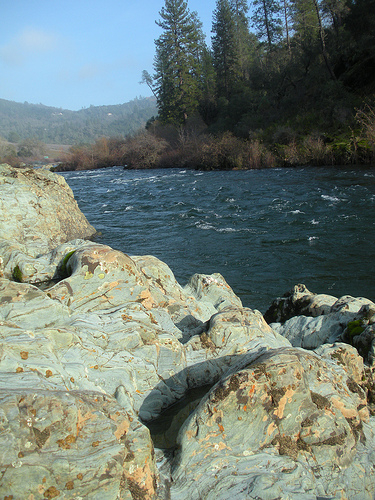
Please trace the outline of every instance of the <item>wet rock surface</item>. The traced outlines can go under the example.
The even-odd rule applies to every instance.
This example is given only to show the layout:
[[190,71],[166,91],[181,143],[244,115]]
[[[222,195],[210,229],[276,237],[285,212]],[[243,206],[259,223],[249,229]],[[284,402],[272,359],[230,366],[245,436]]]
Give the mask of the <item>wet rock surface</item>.
[[[39,213],[34,229],[26,218],[23,227],[13,228],[5,215],[0,230],[0,474],[0,496],[6,498],[183,499],[220,498],[224,499],[329,498],[367,499],[375,496],[374,385],[372,377],[374,304],[366,299],[313,294],[300,284],[272,306],[265,320],[259,311],[245,308],[221,275],[194,275],[185,287],[177,283],[169,266],[152,256],[130,256],[109,247],[81,239],[95,232],[90,226],[69,232],[60,221],[61,211],[51,207],[45,226]],[[17,194],[9,212],[21,222],[27,192],[32,178],[34,192],[42,199],[46,184],[71,201],[64,206],[69,213],[79,209],[61,177],[45,172],[4,171],[2,166],[0,182],[10,185],[0,193],[2,211],[6,212],[11,190]],[[157,423],[174,404],[176,416],[170,415],[170,431]],[[184,404],[175,404],[188,394],[195,396]],[[148,426],[152,429],[158,449],[154,450]],[[202,387],[207,395],[196,397]],[[34,285],[45,281],[43,288]]]

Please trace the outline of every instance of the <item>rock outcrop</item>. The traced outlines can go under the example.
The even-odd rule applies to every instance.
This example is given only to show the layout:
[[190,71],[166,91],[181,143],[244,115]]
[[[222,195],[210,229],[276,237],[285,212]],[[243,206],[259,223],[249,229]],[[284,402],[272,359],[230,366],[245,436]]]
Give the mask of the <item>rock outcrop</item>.
[[[0,167],[0,218],[0,276],[22,278],[21,264],[27,276],[32,277],[35,273],[27,257],[35,257],[46,253],[63,243],[74,239],[90,237],[96,232],[79,209],[71,190],[62,176],[53,173],[45,169],[35,169],[29,168],[17,169],[2,163]],[[8,265],[11,259],[13,268]]]
[[[373,466],[375,455],[373,450],[374,436],[366,403],[366,394],[360,385],[362,372],[355,381],[350,366],[336,365],[333,351],[327,357],[292,348],[280,348],[266,352],[244,368],[226,377],[210,391],[184,425],[178,437],[178,453],[173,462],[171,497],[177,499],[189,498],[196,499],[260,498],[264,499],[289,498],[372,498],[374,489]],[[336,349],[346,351],[353,355],[353,348],[340,344]]]
[[[31,227],[27,218],[15,228],[10,224],[8,210],[11,188],[16,195],[9,209],[20,223],[28,194],[31,178],[41,206],[47,203],[42,196],[61,200],[67,195],[64,212],[74,214],[78,207],[64,181],[57,175],[39,171],[5,171],[2,166],[2,182],[10,184],[1,194],[0,215],[3,225],[0,231],[0,257],[2,261],[0,286],[0,498],[57,499],[214,499],[338,498],[365,499],[375,496],[373,390],[370,365],[372,340],[374,303],[365,299],[341,298],[313,294],[300,284],[269,313],[273,323],[269,325],[259,311],[245,308],[221,275],[194,275],[185,287],[177,283],[169,266],[152,256],[130,256],[109,247],[81,239],[95,232],[81,214],[74,215],[78,228],[61,223],[62,207],[50,206],[44,227],[41,215]],[[206,395],[187,404],[189,415],[179,431],[175,421],[172,440],[158,440],[159,447],[178,446],[175,450],[154,449],[149,429],[155,426],[165,411],[193,389],[205,388]],[[366,365],[354,346],[360,342]],[[46,182],[54,185],[43,196]],[[51,281],[40,289],[35,284]]]
[[368,364],[373,365],[375,358],[375,304],[367,298],[356,298],[348,295],[338,298],[329,295],[312,293],[303,285],[296,285],[292,290],[288,292],[281,298],[276,299],[265,314],[265,318],[271,325],[273,329],[290,341],[293,346],[308,349],[314,349],[325,343],[331,343],[342,340],[356,347]]

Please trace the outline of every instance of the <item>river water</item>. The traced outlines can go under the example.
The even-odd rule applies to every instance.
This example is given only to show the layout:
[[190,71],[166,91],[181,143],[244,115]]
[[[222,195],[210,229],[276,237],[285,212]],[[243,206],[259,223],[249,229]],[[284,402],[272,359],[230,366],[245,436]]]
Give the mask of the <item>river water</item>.
[[119,167],[98,170],[62,173],[74,192],[78,205],[93,226],[103,234],[95,240],[131,255],[152,254],[168,264],[180,284],[184,285],[194,273],[221,273],[246,306],[258,309],[264,313],[274,298],[283,294],[298,283],[303,283],[313,292],[330,294],[339,297],[343,295],[363,296],[375,301],[375,281],[372,275],[372,265],[375,261],[375,170],[343,167],[276,169],[204,172],[174,169],[162,170],[125,170]]

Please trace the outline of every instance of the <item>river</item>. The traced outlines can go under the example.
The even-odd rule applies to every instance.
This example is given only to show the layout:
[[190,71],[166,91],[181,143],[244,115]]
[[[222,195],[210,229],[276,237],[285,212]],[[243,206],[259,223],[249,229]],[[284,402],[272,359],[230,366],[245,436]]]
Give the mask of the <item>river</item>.
[[94,227],[103,234],[95,240],[131,255],[152,254],[168,264],[180,284],[184,285],[193,273],[221,273],[245,306],[257,309],[264,313],[274,298],[283,294],[298,283],[303,283],[313,292],[330,294],[339,297],[343,295],[363,296],[375,301],[375,281],[370,267],[375,260],[375,170],[361,168],[333,167],[204,172],[178,169],[158,170],[125,170],[119,167],[98,170],[63,173],[74,194],[80,208]]

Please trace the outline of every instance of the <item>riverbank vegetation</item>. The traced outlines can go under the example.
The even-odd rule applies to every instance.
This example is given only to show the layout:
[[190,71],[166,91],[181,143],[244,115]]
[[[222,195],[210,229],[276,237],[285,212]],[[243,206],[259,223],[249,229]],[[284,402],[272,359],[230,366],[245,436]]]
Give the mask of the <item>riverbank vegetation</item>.
[[188,126],[177,128],[153,122],[149,129],[127,138],[100,138],[92,145],[83,145],[72,147],[69,154],[55,169],[60,171],[93,169],[119,165],[128,168],[186,168],[208,170],[248,169],[311,165],[370,165],[375,163],[375,112],[373,108],[367,108],[356,113],[356,128],[349,128],[347,134],[342,133],[339,137],[331,137],[317,133],[299,134],[289,127],[276,127],[273,131],[257,132],[247,139],[237,137],[229,131],[214,135],[201,131],[202,127]]

